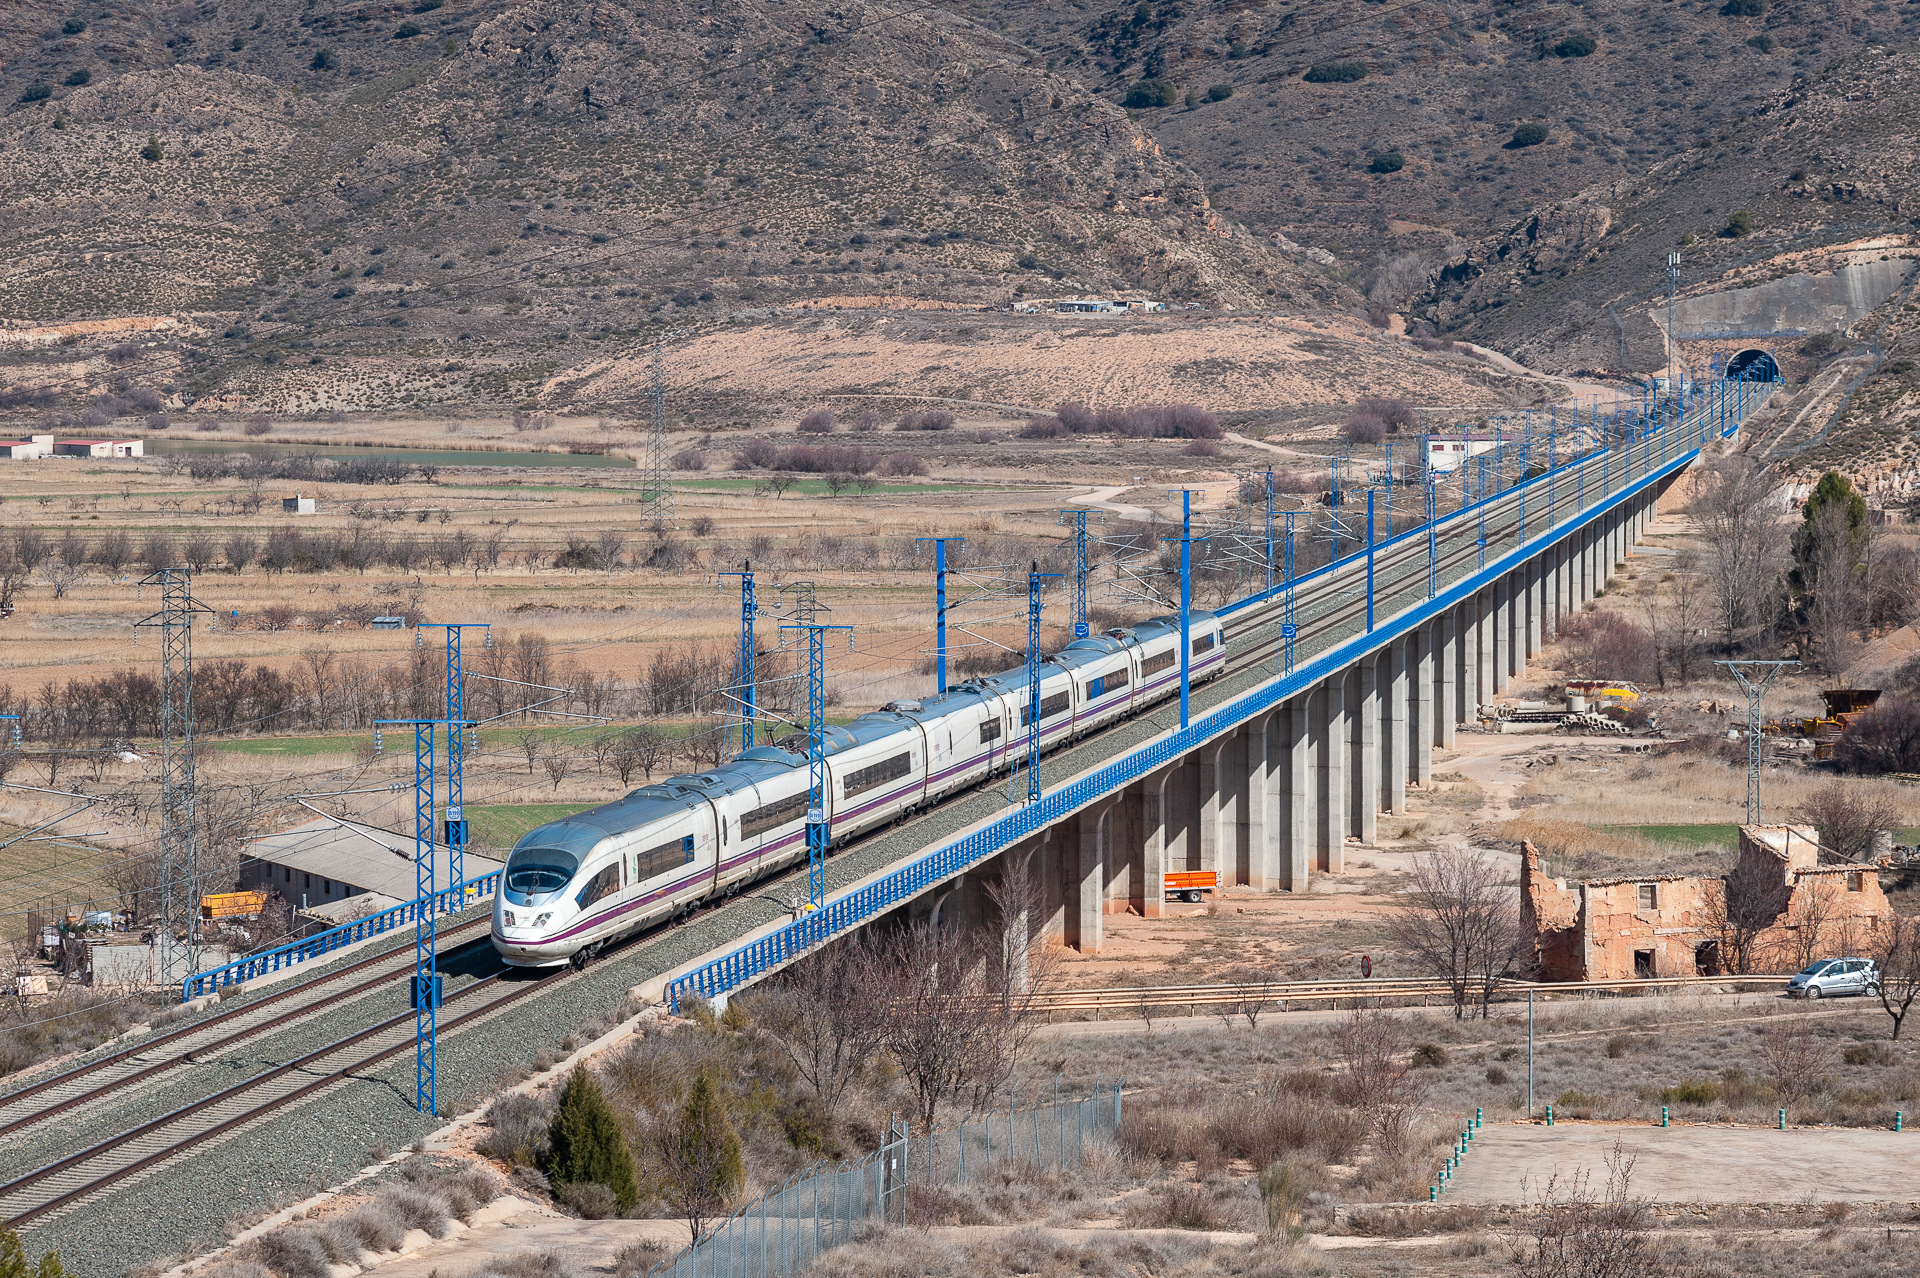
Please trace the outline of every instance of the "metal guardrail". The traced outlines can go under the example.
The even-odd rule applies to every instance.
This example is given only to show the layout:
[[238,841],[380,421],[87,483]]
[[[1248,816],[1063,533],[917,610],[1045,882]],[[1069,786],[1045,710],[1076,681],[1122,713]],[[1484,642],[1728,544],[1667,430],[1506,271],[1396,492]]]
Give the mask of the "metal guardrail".
[[[1334,645],[1290,672],[1075,782],[1062,787],[962,839],[936,849],[895,870],[672,980],[667,987],[668,1005],[677,1011],[683,995],[710,998],[733,990],[800,957],[812,947],[841,934],[1002,851],[1112,791],[1146,775],[1253,716],[1292,697],[1379,645],[1397,638],[1471,596],[1549,545],[1660,479],[1691,465],[1710,436],[1731,436],[1746,413],[1764,405],[1772,386],[1741,397],[1732,412],[1726,382],[1700,396],[1695,411],[1645,434],[1624,450],[1622,472],[1587,500],[1584,467],[1613,457],[1604,449],[1504,490],[1500,498],[1552,491],[1545,485],[1559,483],[1562,499],[1575,510],[1475,572],[1352,639]],[[1316,577],[1338,566],[1354,572],[1378,545],[1319,570]],[[1577,499],[1565,495],[1568,468],[1578,470]],[[1250,598],[1218,611],[1223,615],[1254,601]]]
[[[1096,1021],[1102,1012],[1185,1007],[1192,1016],[1201,1008],[1261,1008],[1292,1003],[1451,997],[1453,987],[1442,979],[1224,983],[1189,985],[1117,987],[1060,991],[1036,996],[1030,1002],[1051,1021],[1056,1015],[1091,1012]],[[1505,979],[1497,983],[1494,1001],[1507,1001],[1531,993],[1559,994],[1614,993],[1645,994],[1692,987],[1717,987],[1731,985],[1770,985],[1785,982],[1789,974],[1604,980],[1588,982],[1529,982]],[[1477,982],[1471,988],[1477,996]]]
[[[294,942],[189,976],[182,984],[183,1002],[318,958],[346,946],[415,922],[421,915],[422,899],[415,899]],[[434,893],[429,899],[433,916],[455,912],[496,893],[501,872],[497,869]]]

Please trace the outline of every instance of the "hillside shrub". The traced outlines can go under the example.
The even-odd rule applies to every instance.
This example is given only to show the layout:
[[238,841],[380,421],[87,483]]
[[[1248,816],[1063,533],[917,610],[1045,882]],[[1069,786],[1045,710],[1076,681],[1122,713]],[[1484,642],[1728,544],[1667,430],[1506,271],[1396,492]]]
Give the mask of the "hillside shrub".
[[1193,404],[1184,402],[1164,405],[1137,405],[1125,410],[1105,410],[1096,417],[1096,428],[1130,438],[1167,438],[1218,439],[1224,434],[1215,415]]
[[1750,233],[1752,229],[1752,220],[1750,212],[1744,211],[1735,211],[1730,217],[1727,224],[1720,233],[1723,238],[1737,238],[1742,237]]
[[1352,443],[1362,445],[1382,444],[1387,434],[1386,424],[1378,418],[1366,414],[1356,413],[1347,420],[1344,426],[1345,437]]
[[1545,124],[1529,122],[1516,126],[1506,149],[1522,149],[1544,143],[1550,135],[1550,130]]
[[1798,349],[1799,353],[1817,359],[1825,359],[1838,354],[1845,350],[1848,344],[1847,340],[1841,333],[1831,330],[1824,330],[1812,334],[1799,344]]
[[83,68],[74,71],[65,79],[65,84],[70,87],[85,86],[91,82],[92,76],[90,69]]
[[310,63],[310,69],[318,71],[336,69],[338,64],[337,56],[332,49],[322,49],[315,53]]
[[689,448],[673,454],[669,461],[672,470],[694,472],[707,470],[707,461],[704,452],[696,448]]
[[1367,171],[1379,174],[1386,174],[1400,171],[1404,167],[1405,161],[1403,155],[1396,151],[1373,153]]
[[1727,0],[1719,12],[1724,16],[1751,17],[1762,16],[1766,11],[1766,0]]
[[399,24],[394,33],[393,39],[407,39],[421,34],[422,28],[418,23],[409,20]]
[[20,101],[27,103],[42,101],[50,97],[52,93],[52,87],[43,83],[31,84],[21,95]]
[[1069,428],[1055,415],[1042,415],[1029,420],[1019,433],[1022,438],[1033,439],[1048,439],[1061,437],[1070,434]]
[[1770,35],[1764,33],[1748,39],[1745,43],[1749,46],[1764,54],[1771,53],[1775,46],[1775,41]]
[[1572,58],[1584,58],[1594,53],[1597,47],[1597,42],[1593,37],[1583,34],[1576,34],[1563,39],[1552,46],[1551,51],[1555,56],[1563,59]]
[[835,419],[833,411],[829,408],[822,407],[810,411],[801,418],[796,428],[801,433],[827,434],[833,432]]
[[1232,97],[1235,90],[1231,84],[1221,83],[1210,86],[1206,91],[1205,97],[1207,101],[1212,102],[1224,101]]
[[1177,96],[1177,90],[1171,82],[1158,78],[1144,78],[1130,87],[1121,104],[1129,109],[1147,109],[1162,108],[1173,105]]
[[1367,73],[1367,63],[1357,60],[1340,60],[1312,65],[1302,78],[1309,83],[1350,83],[1363,79]]
[[880,465],[879,470],[882,475],[903,477],[914,476],[924,476],[929,473],[926,463],[915,454],[902,450],[890,454]]
[[1203,438],[1196,438],[1189,441],[1182,451],[1184,455],[1198,457],[1216,457],[1221,455],[1222,451],[1219,445],[1211,439]]
[[955,414],[941,409],[911,410],[902,415],[893,428],[897,431],[944,431],[952,429],[956,422]]
[[1053,415],[1073,433],[1084,433],[1094,431],[1097,427],[1096,414],[1084,404],[1074,401],[1069,401],[1060,405]]
[[1385,425],[1388,433],[1398,434],[1415,424],[1414,408],[1408,401],[1396,397],[1368,396],[1361,399],[1355,404],[1355,411],[1379,418]]

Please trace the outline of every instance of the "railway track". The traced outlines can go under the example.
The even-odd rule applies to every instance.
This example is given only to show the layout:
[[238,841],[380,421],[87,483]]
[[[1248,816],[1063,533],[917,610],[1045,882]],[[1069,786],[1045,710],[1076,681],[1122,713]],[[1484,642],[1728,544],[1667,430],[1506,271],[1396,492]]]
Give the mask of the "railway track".
[[[186,1065],[209,1060],[243,1041],[299,1020],[318,1008],[337,1006],[411,975],[414,966],[411,946],[356,961],[318,976],[253,998],[230,1010],[202,1018],[189,1025],[143,1037],[138,1042],[0,1095],[0,1142],[52,1118],[65,1114]],[[454,939],[458,947],[487,937],[491,917],[480,917],[440,931],[441,939]]]
[[[64,1157],[55,1160],[0,1185],[0,1216],[11,1230],[71,1208],[103,1190],[157,1166],[283,1108],[313,1096],[414,1047],[414,1015],[409,1011],[383,1020]],[[443,1007],[462,1006],[458,1014],[441,1019],[438,1030],[444,1035],[490,1017],[518,1001],[575,975],[569,968],[541,979],[504,968],[447,996]]]

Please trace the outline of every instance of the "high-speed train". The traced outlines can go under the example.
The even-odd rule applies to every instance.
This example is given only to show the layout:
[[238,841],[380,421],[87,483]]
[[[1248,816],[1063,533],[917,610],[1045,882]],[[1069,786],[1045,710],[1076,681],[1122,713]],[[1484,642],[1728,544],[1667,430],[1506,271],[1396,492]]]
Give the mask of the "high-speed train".
[[[776,744],[755,746],[721,767],[642,786],[620,800],[538,827],[521,839],[510,854],[494,907],[492,942],[508,965],[542,968],[590,958],[609,942],[805,859],[809,798],[808,737],[800,732]],[[1031,698],[1024,668],[966,682],[924,701],[899,701],[825,732],[825,813],[832,847],[1007,770],[1025,755]],[[1179,619],[1161,618],[1075,641],[1040,666],[1039,747],[1054,747],[1179,692]],[[1189,614],[1190,678],[1197,685],[1225,670],[1224,636],[1219,618],[1205,612]]]

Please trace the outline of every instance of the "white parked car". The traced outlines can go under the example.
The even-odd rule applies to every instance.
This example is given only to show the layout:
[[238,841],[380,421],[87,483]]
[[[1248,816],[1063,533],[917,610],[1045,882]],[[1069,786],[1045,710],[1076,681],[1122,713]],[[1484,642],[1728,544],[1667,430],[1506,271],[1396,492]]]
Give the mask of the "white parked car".
[[1810,999],[1876,993],[1878,988],[1877,968],[1873,960],[1854,958],[1837,958],[1814,962],[1791,978],[1787,991],[1790,997],[1804,997]]

